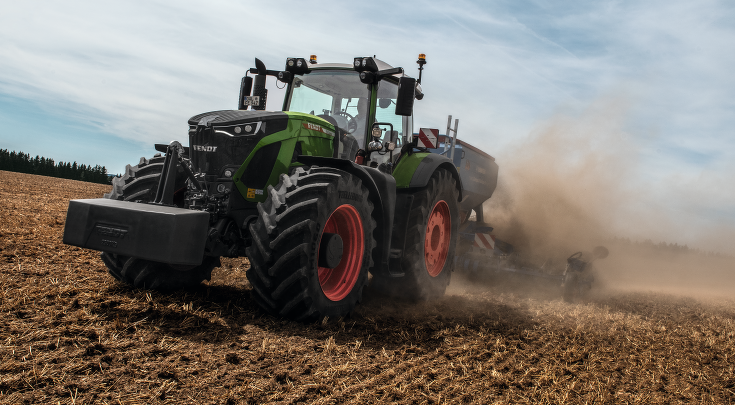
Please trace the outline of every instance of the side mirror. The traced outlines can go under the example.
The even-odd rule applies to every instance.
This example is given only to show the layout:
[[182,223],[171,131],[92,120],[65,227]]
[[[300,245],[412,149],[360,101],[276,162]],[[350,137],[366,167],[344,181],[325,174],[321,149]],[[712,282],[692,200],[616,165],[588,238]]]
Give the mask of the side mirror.
[[243,110],[247,109],[247,105],[245,103],[245,97],[250,96],[250,91],[251,93],[253,79],[249,75],[242,78],[240,91],[240,95],[238,103],[238,110]]
[[416,79],[403,76],[399,79],[398,92],[396,103],[395,114],[403,116],[411,116],[412,114],[413,107],[415,96]]
[[391,105],[392,101],[391,99],[387,98],[382,98],[378,99],[378,105],[381,109],[385,109],[389,107]]

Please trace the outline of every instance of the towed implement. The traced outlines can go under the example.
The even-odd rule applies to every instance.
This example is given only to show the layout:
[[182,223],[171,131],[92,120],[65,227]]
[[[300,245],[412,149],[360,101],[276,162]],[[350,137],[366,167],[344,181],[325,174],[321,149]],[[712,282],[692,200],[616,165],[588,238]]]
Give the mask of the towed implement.
[[558,286],[565,301],[572,302],[585,298],[595,282],[595,261],[606,258],[609,253],[606,247],[597,246],[590,252],[576,252],[562,262],[547,258],[539,258],[524,252],[518,252],[513,245],[497,238],[493,233],[493,227],[485,221],[482,203],[489,199],[495,188],[497,177],[486,175],[493,172],[494,166],[489,163],[494,162],[494,158],[481,150],[464,141],[457,139],[458,119],[453,124],[451,115],[447,124],[446,135],[438,135],[437,147],[429,150],[433,153],[448,157],[458,169],[465,197],[470,203],[465,206],[473,208],[469,211],[461,211],[463,220],[458,231],[458,244],[454,259],[454,269],[472,276],[491,277],[498,279],[513,277],[522,279],[539,280],[547,284]]

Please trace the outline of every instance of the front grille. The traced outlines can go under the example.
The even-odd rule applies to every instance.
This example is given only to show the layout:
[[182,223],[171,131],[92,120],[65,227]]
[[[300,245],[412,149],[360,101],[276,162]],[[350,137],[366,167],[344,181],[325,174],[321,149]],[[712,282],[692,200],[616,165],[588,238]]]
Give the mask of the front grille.
[[216,111],[197,115],[190,119],[189,141],[191,162],[195,170],[210,175],[218,175],[223,167],[242,164],[262,138],[269,135],[286,129],[288,124],[288,116],[281,112],[245,111]]

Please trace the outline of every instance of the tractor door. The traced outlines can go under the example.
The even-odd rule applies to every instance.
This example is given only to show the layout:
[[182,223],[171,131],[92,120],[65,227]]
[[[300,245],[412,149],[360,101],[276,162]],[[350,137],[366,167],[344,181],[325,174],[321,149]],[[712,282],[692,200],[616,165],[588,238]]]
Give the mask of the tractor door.
[[[396,78],[392,77],[381,80],[378,84],[377,95],[377,100],[375,112],[375,122],[382,123],[389,123],[393,125],[393,130],[397,132],[391,140],[389,132],[390,127],[386,125],[380,128],[384,130],[381,142],[393,141],[397,144],[393,154],[393,161],[395,162],[400,154],[400,149],[406,141],[406,136],[410,137],[412,132],[412,116],[405,117],[400,115],[395,115],[395,106],[398,90],[398,82]],[[389,158],[387,151],[382,151],[371,155],[371,160],[377,161],[378,164],[386,162]]]

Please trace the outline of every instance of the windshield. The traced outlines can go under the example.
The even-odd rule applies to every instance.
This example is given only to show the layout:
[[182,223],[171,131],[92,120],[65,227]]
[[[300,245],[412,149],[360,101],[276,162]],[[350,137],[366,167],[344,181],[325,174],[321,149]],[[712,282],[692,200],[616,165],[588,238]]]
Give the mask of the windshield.
[[353,71],[315,71],[309,74],[294,78],[292,90],[288,105],[288,111],[300,112],[319,116],[323,118],[332,117],[344,131],[354,136],[360,145],[364,144],[370,95],[369,86],[360,82],[358,74]]
[[[389,123],[393,125],[393,130],[397,132],[397,136],[392,139],[396,144],[396,148],[400,150],[405,134],[410,133],[411,129],[404,127],[410,124],[410,119],[395,114],[395,106],[398,90],[398,83],[387,80],[381,80],[378,85],[377,97],[378,97],[375,115],[375,122],[380,123]],[[371,160],[375,161],[379,164],[387,161],[389,157],[387,150],[371,154]],[[391,141],[387,135],[387,131],[384,131],[380,142],[386,142]],[[399,151],[393,153],[395,159]],[[387,130],[388,126],[382,126],[382,129]]]
[[402,122],[404,117],[395,114],[395,107],[398,90],[398,84],[387,80],[383,80],[379,82],[378,93],[378,101],[375,114],[375,122],[390,123],[393,125],[393,130],[398,132],[398,139],[400,140],[404,134]]

